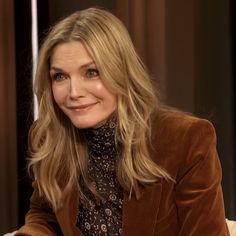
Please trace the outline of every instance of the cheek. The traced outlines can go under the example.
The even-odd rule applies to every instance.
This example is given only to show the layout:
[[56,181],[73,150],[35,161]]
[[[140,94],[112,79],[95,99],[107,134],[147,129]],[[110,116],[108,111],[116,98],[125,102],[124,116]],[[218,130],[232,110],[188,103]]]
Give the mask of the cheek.
[[96,96],[106,100],[110,100],[110,102],[114,100],[115,96],[102,84],[104,83],[99,82],[101,83],[99,83],[95,86],[93,92],[94,90],[94,93]]
[[52,91],[53,97],[56,103],[58,104],[63,103],[63,102],[66,98],[67,94],[67,90],[63,87],[56,86],[52,86]]
[[110,99],[111,101],[111,106],[114,112],[117,108],[117,97],[115,95],[111,95]]
[[107,109],[112,110],[112,113],[117,107],[117,100],[116,96],[105,88],[103,87],[104,88],[100,90],[101,99],[103,100],[104,104]]
[[101,83],[100,83],[96,84],[96,86],[94,87],[94,91],[97,93],[100,93],[101,94],[106,90],[103,84]]

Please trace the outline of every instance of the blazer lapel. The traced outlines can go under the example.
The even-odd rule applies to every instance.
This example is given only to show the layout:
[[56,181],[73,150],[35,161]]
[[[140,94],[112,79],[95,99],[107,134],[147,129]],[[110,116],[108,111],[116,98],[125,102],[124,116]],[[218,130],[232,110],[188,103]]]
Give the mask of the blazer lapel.
[[63,235],[66,236],[73,236],[71,235],[81,236],[83,235],[79,229],[76,225],[77,215],[78,214],[79,198],[78,199],[79,194],[77,190],[73,191],[72,190],[72,194],[68,196],[65,200],[64,204],[62,207],[56,214],[57,219],[60,225],[61,229],[63,229]]
[[139,200],[133,197],[129,200],[128,194],[125,194],[124,198],[123,209],[123,236],[128,236],[133,235],[137,236],[150,235],[150,236],[154,234],[155,227],[157,219],[162,189],[162,179],[160,181],[151,186],[146,188],[143,192]]
[[[123,213],[123,218],[122,225],[123,236],[128,236],[133,235],[138,236],[149,235],[153,235],[154,233],[160,201],[162,190],[162,179],[160,181],[142,191],[142,196],[137,200],[134,196],[129,200],[128,194],[124,194]],[[67,198],[61,210],[56,213],[57,218],[60,225],[63,230],[63,235],[68,236],[74,235],[81,236],[82,234],[76,225],[76,220],[78,212],[77,205],[78,207],[78,192],[76,191]]]

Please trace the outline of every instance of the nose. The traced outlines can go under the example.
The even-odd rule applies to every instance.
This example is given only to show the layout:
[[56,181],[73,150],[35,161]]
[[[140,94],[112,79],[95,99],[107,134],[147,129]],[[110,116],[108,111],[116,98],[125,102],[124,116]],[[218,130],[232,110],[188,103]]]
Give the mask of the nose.
[[77,100],[77,99],[85,96],[86,94],[86,88],[84,84],[82,79],[76,77],[72,77],[70,80],[70,98],[73,100]]

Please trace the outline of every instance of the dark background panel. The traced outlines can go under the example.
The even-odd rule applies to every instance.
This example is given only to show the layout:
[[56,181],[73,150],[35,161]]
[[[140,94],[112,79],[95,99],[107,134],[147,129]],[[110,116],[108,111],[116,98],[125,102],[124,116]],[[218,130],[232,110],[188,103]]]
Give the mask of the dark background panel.
[[230,1],[215,0],[213,5],[211,1],[198,0],[195,4],[195,48],[195,78],[194,82],[195,114],[208,119],[212,121],[216,129],[218,150],[223,170],[223,178],[222,182],[223,186],[225,204],[227,217],[232,218],[236,217],[236,200],[235,186],[236,182],[235,169],[235,127],[234,123],[235,117],[234,109],[235,99],[235,91],[233,87],[234,82],[232,52],[232,45],[233,41],[232,36],[232,14],[230,5]]
[[17,138],[18,160],[18,203],[19,225],[22,225],[24,222],[24,216],[29,207],[29,200],[32,192],[31,187],[31,182],[28,176],[26,169],[27,147],[28,134],[29,128],[33,120],[32,111],[32,105],[33,98],[31,90],[32,90],[32,80],[31,78],[32,74],[31,31],[31,0],[25,0],[23,1],[15,1],[15,39],[16,61],[16,76],[17,98]]

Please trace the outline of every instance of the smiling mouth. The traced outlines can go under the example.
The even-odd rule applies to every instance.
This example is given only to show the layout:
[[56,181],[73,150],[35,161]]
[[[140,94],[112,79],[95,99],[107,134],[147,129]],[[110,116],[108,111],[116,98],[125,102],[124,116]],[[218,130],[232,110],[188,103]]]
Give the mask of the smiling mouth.
[[88,110],[97,104],[99,102],[94,102],[96,103],[81,105],[79,106],[69,107],[69,109],[77,112],[87,111]]

